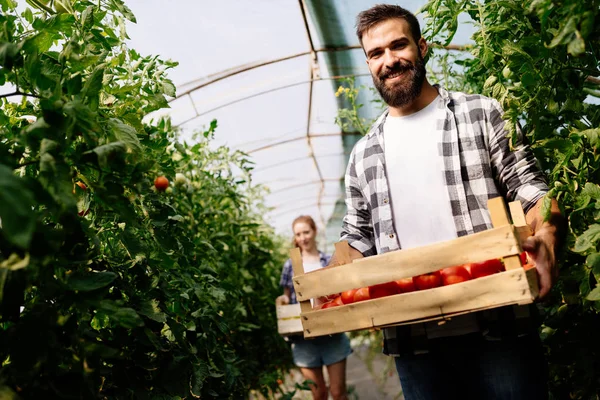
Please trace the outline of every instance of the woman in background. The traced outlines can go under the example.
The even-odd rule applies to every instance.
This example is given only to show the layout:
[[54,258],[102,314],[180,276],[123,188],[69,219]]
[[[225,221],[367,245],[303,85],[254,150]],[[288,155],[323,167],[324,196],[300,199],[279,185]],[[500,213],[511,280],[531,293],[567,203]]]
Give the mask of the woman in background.
[[[312,339],[305,339],[301,336],[294,336],[290,337],[294,362],[299,368],[305,379],[313,381],[315,385],[310,385],[314,400],[328,400],[328,391],[324,379],[323,366],[326,366],[329,378],[329,390],[334,400],[347,400],[346,375],[346,359],[352,352],[348,338],[344,333],[323,336]],[[317,229],[314,220],[309,216],[300,216],[291,223],[294,236],[293,245],[300,248],[305,272],[313,271],[326,266],[329,262],[330,256],[318,251],[316,241]],[[291,259],[288,259],[284,265],[280,282],[284,293],[276,299],[276,304],[297,304],[296,296],[292,282],[293,272]]]

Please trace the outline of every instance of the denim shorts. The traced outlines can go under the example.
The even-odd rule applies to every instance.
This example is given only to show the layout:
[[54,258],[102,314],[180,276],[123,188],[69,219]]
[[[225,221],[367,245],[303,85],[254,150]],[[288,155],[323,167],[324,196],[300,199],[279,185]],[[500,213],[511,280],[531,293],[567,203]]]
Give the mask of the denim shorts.
[[292,349],[294,364],[299,367],[310,368],[316,368],[336,363],[345,359],[352,353],[349,340],[345,333],[331,335],[318,337],[311,339],[295,338],[292,342]]

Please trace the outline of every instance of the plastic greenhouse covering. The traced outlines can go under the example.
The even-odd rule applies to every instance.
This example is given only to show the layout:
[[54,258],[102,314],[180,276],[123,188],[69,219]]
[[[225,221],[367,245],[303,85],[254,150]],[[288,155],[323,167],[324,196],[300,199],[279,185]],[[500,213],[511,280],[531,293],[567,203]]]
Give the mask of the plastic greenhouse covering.
[[[205,127],[215,118],[218,123],[214,145],[224,145],[247,152],[255,164],[253,180],[270,188],[265,204],[273,209],[265,216],[280,234],[291,235],[291,221],[300,214],[311,215],[319,226],[321,250],[331,251],[333,242],[338,240],[343,216],[345,212],[343,185],[344,174],[349,154],[354,144],[361,136],[356,132],[343,132],[335,122],[338,109],[347,106],[344,99],[334,96],[342,77],[355,76],[357,86],[373,84],[355,33],[356,14],[380,2],[368,0],[234,0],[209,1],[183,0],[168,2],[161,0],[131,0],[127,3],[137,17],[137,23],[129,26],[130,46],[143,54],[154,54],[180,62],[170,75],[177,87],[177,97],[171,100],[169,112],[175,125],[181,128],[184,140],[191,140],[192,133]],[[365,118],[374,118],[379,111],[370,105],[371,91],[361,91],[360,103],[366,104],[361,110]],[[458,44],[469,43],[469,26],[460,29],[453,41]],[[426,1],[412,0],[397,3],[415,13]]]

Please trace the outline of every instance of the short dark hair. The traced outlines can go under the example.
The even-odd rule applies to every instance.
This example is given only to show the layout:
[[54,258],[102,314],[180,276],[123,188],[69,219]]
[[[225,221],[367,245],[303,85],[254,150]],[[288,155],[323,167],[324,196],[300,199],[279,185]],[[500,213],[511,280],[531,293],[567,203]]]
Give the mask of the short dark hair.
[[408,23],[413,39],[417,44],[421,37],[421,32],[419,23],[415,15],[409,11],[397,5],[379,4],[358,14],[356,24],[356,33],[362,47],[362,40],[364,33],[376,25],[390,19],[403,19]]

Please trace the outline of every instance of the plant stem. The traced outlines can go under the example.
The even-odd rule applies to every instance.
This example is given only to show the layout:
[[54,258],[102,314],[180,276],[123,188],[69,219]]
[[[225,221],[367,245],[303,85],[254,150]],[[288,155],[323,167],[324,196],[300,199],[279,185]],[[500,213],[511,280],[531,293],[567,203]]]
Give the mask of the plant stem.
[[41,98],[40,97],[34,94],[20,92],[19,90],[18,90],[14,92],[1,95],[0,94],[0,98],[4,98],[14,96],[20,95],[25,96],[37,98]]

